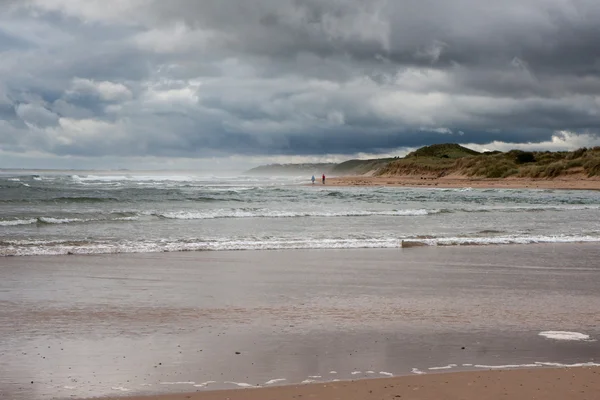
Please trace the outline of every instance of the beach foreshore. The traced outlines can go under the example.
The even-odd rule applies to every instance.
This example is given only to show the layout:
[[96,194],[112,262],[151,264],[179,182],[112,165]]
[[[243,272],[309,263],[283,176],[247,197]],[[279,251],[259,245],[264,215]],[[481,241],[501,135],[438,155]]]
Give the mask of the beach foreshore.
[[326,179],[326,184],[332,186],[383,186],[418,187],[463,188],[467,187],[476,188],[535,189],[578,190],[600,190],[600,179],[575,175],[567,178],[543,179],[517,178],[486,179],[484,178],[472,178],[460,176],[435,177],[427,176],[403,176],[385,177],[363,176],[352,176],[334,177]]
[[[153,253],[83,256],[5,257],[0,272],[0,394],[10,400],[49,400],[161,395],[156,400],[189,399],[360,399],[405,398],[414,399],[494,399],[480,394],[489,389],[506,399],[532,398],[513,395],[539,392],[538,399],[577,399],[594,398],[600,373],[578,368],[600,365],[599,271],[597,243],[559,244],[540,245],[422,247],[410,249],[371,249]],[[517,368],[514,379],[505,380],[503,373],[486,370]],[[544,372],[552,367],[572,369]]]
[[[408,399],[415,400],[438,400],[447,399],[478,400],[482,399],[491,400],[499,399],[522,400],[542,399],[547,400],[590,400],[597,399],[600,392],[600,367],[583,367],[578,368],[508,370],[447,373],[349,381],[330,382],[251,389],[240,389],[204,392],[171,394],[141,397],[128,397],[129,400],[224,400],[281,400],[302,399],[325,400]],[[119,397],[111,397],[107,399],[119,399]]]

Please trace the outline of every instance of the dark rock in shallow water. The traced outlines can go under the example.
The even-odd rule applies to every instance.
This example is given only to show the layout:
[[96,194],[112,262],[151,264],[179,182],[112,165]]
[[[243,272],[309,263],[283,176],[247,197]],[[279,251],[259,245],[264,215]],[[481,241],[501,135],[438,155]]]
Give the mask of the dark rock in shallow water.
[[401,246],[399,247],[403,248],[420,247],[427,246],[427,244],[422,242],[416,241],[406,241],[402,240],[401,242]]

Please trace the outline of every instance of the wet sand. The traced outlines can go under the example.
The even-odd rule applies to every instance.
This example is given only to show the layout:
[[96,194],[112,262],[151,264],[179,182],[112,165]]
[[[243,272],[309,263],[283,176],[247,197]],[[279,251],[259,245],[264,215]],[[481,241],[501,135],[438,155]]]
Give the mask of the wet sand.
[[331,186],[386,186],[409,187],[426,187],[459,188],[469,187],[474,188],[484,188],[521,189],[525,188],[532,189],[595,190],[600,190],[600,179],[596,177],[592,179],[582,175],[573,175],[573,176],[550,179],[508,178],[496,179],[476,178],[472,178],[461,176],[449,176],[440,178],[429,176],[402,176],[384,177],[362,176],[353,176],[329,178],[326,183]]
[[134,397],[129,400],[181,400],[185,399],[198,400],[280,400],[302,399],[329,400],[409,399],[416,400],[462,399],[467,400],[493,399],[530,400],[538,399],[551,400],[595,400],[600,392],[600,367],[586,368],[530,370],[518,371],[492,371],[453,373],[383,379],[377,379],[316,384],[286,386],[282,387],[168,395],[152,397]]
[[[600,291],[600,250],[596,244],[558,245],[439,247],[400,249],[169,253],[91,256],[11,257],[0,259],[0,393],[14,400],[162,394],[331,381],[434,373],[444,371],[483,371],[490,368],[546,367],[600,362]],[[569,331],[581,334],[573,336],[539,335],[546,331]]]

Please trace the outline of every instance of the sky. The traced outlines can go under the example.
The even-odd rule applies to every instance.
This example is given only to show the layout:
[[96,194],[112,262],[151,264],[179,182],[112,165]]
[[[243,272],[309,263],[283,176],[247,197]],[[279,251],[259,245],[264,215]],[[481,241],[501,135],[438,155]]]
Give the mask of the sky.
[[479,150],[538,149],[565,150],[600,144],[600,2],[596,0],[505,0],[496,2],[473,0],[0,0],[0,168],[97,168],[234,169],[274,162],[311,162],[398,155],[427,144],[454,142]]

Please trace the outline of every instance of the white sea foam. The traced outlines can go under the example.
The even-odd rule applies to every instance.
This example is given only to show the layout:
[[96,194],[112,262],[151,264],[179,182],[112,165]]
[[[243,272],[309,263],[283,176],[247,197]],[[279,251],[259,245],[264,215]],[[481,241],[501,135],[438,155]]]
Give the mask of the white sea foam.
[[95,175],[88,175],[84,176],[76,175],[72,175],[71,178],[72,179],[77,182],[98,181],[104,181],[108,182],[115,181],[119,181],[128,180],[128,177],[124,175],[120,175],[116,176],[112,175],[101,175],[103,176]]
[[479,237],[475,236],[471,237],[444,237],[428,239],[405,239],[406,242],[414,241],[429,245],[436,246],[469,245],[492,245],[515,244],[533,244],[556,243],[571,243],[600,242],[600,236],[584,235],[572,235],[560,234],[558,235],[515,235],[497,236]]
[[545,331],[540,333],[537,335],[550,339],[566,341],[588,341],[590,338],[590,336],[586,334],[577,332],[561,331]]
[[[18,256],[33,255],[90,254],[141,253],[191,251],[261,250],[303,249],[347,249],[370,248],[400,248],[400,241],[395,238],[334,239],[308,238],[297,239],[290,238],[278,240],[269,239],[237,240],[220,239],[204,240],[187,239],[170,241],[166,239],[158,240],[132,241],[122,240],[118,242],[103,241],[86,243],[76,243],[56,241],[4,240],[4,245],[0,244],[0,255],[14,255]],[[500,237],[491,237],[420,239],[415,241],[434,246],[481,245],[556,243],[600,242],[600,236],[570,236],[564,235],[551,237],[527,236],[506,238]],[[30,223],[22,219],[18,222],[12,221],[0,221],[7,225]],[[56,223],[60,221],[47,220]]]
[[37,219],[31,218],[30,219],[26,219],[6,220],[0,220],[0,226],[13,226],[26,225],[35,224],[37,221]]
[[206,381],[208,382],[204,382],[199,384],[192,385],[195,387],[205,387],[211,384],[213,384],[217,382],[215,381]]
[[136,221],[141,218],[137,216],[132,216],[116,217],[108,215],[103,218],[67,218],[47,217],[45,216],[37,218],[14,219],[6,220],[0,220],[0,226],[12,226],[29,225],[38,223],[51,224],[49,225],[62,224],[80,223],[89,222],[114,221]]
[[160,382],[161,385],[193,385],[196,383],[192,381],[184,381],[182,382]]
[[412,368],[411,372],[414,374],[418,374],[419,375],[424,374],[426,373],[417,368]]
[[381,211],[355,210],[341,211],[302,211],[282,210],[260,209],[209,209],[211,210],[195,211],[157,212],[152,214],[162,218],[169,219],[192,220],[227,218],[291,218],[314,217],[356,217],[379,216],[399,217],[416,216],[425,216],[431,214],[439,214],[441,210],[414,209],[408,209]]
[[571,364],[555,362],[536,362],[532,363],[518,364],[494,365],[473,365],[477,368],[492,369],[511,369],[526,368],[549,367],[567,368],[588,367],[596,367],[600,366],[599,363],[590,362],[574,363]]
[[270,385],[275,384],[286,381],[288,379],[282,378],[278,378],[276,379],[272,379],[266,382],[265,381],[265,385]]
[[505,369],[526,368],[531,368],[543,366],[541,364],[537,363],[530,363],[528,364],[517,364],[495,365],[485,365],[477,364],[473,366],[477,368],[494,369]]
[[590,367],[600,367],[599,363],[590,362],[582,363],[578,363],[568,364],[552,362],[536,362],[536,364],[538,364],[542,366],[552,367],[569,368]]
[[393,375],[394,374],[387,372],[383,371],[378,373],[381,375],[392,377]]
[[309,378],[314,379],[319,379],[323,377],[319,375],[315,375],[313,376],[309,376]]
[[60,218],[44,217],[40,217],[38,221],[49,224],[65,224],[77,222],[81,222],[90,221],[88,220],[76,218]]
[[333,374],[337,374],[337,371],[331,371],[328,373]]
[[141,219],[138,217],[132,216],[130,217],[119,217],[112,219],[115,221],[137,221]]
[[[600,367],[600,364],[592,362],[588,362],[568,364],[556,362],[535,361],[534,363],[520,364],[491,365],[479,364],[474,365],[475,368],[496,369],[506,369],[529,368],[547,367],[566,368],[591,367]],[[462,364],[465,366],[471,366],[471,364]]]
[[430,370],[441,370],[450,369],[458,366],[456,365],[458,364],[449,364],[449,365],[438,367],[433,367],[427,368]]
[[226,384],[230,384],[235,385],[239,387],[248,388],[252,388],[257,386],[255,386],[247,383],[239,382],[235,382],[227,381]]
[[[84,182],[147,182],[151,183],[155,182],[168,183],[197,182],[217,184],[220,186],[227,186],[226,182],[242,182],[244,183],[261,182],[265,179],[257,179],[251,178],[247,179],[220,177],[214,177],[195,175],[174,175],[168,174],[142,175],[134,172],[133,174],[121,175],[101,174],[79,175],[75,174],[70,176],[72,180],[79,183]],[[280,179],[281,182],[293,182],[292,180]]]
[[318,382],[318,381],[311,379],[307,379],[301,382],[303,384],[315,383]]
[[375,374],[375,372],[373,371],[366,371],[366,374]]
[[357,375],[363,373],[360,371],[354,371],[350,373],[353,375]]
[[118,387],[113,387],[110,389],[116,391],[127,392],[131,390],[124,387],[120,386]]

